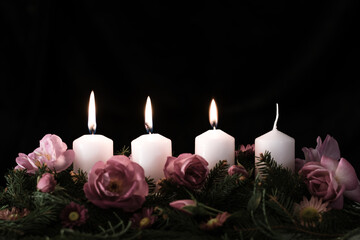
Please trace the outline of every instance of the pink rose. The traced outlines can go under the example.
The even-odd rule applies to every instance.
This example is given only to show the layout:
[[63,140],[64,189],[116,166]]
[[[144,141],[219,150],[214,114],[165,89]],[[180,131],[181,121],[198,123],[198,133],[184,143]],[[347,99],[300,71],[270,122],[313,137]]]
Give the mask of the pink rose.
[[343,209],[343,195],[354,201],[360,202],[360,193],[359,182],[354,169],[346,159],[342,158],[338,161],[322,155],[321,162],[309,162],[304,165],[300,171],[300,174],[304,175],[309,192],[314,196],[322,198],[323,200],[331,202],[331,207],[335,209]]
[[48,193],[49,192],[53,192],[57,183],[53,175],[49,173],[44,173],[40,179],[37,184],[37,188],[42,192],[44,192]]
[[47,165],[48,168],[55,171],[60,172],[68,168],[72,164],[75,157],[75,154],[73,150],[67,150],[67,145],[63,142],[62,142],[61,138],[56,135],[50,134],[46,134],[40,141],[40,147],[35,150],[34,152],[38,161]]
[[185,153],[178,156],[178,158],[174,157],[168,157],[164,167],[164,171],[165,177],[169,180],[173,180],[176,184],[185,186],[192,189],[196,189],[200,188],[203,184],[209,172],[208,163],[205,159],[198,155],[194,154]]
[[94,164],[88,175],[88,181],[84,186],[84,192],[89,201],[101,208],[120,208],[127,212],[132,212],[140,208],[145,201],[145,198],[148,194],[148,185],[145,180],[144,171],[140,165],[132,161],[127,157],[123,155],[117,155],[112,157],[105,163],[101,161]]

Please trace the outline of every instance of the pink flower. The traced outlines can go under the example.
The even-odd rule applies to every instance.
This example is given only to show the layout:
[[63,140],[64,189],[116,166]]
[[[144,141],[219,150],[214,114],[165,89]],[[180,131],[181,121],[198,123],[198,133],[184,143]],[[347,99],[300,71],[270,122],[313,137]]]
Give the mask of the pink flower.
[[73,150],[67,150],[67,145],[63,142],[62,142],[61,138],[56,135],[50,134],[46,134],[40,141],[40,147],[35,150],[34,152],[38,161],[45,164],[50,169],[55,171],[60,172],[68,168],[72,164],[75,157],[75,154]]
[[182,200],[177,200],[170,203],[168,204],[172,207],[178,210],[186,213],[190,213],[190,214],[192,213],[185,208],[185,207],[190,206],[196,207],[194,206],[196,206],[196,202],[194,200],[188,199],[184,199]]
[[40,147],[34,150],[34,152],[27,155],[19,152],[19,156],[15,159],[18,165],[14,168],[18,170],[26,169],[28,173],[33,174],[43,165],[47,166],[50,169],[55,171],[60,172],[68,168],[72,163],[74,159],[75,155],[74,150],[67,150],[67,145],[62,142],[61,138],[56,135],[46,134],[40,141]]
[[338,161],[323,155],[320,162],[307,162],[300,171],[300,174],[304,175],[309,192],[314,196],[320,197],[325,201],[330,201],[331,205],[334,209],[343,209],[343,195],[354,201],[360,202],[360,193],[359,182],[354,169],[346,159],[342,158]]
[[142,229],[151,227],[157,219],[157,217],[156,215],[152,215],[153,213],[153,208],[143,208],[141,212],[139,213],[135,213],[130,219],[133,225],[131,226]]
[[145,198],[148,194],[148,185],[145,180],[144,171],[140,165],[132,161],[127,157],[123,155],[117,155],[112,157],[105,163],[101,161],[94,164],[88,175],[88,181],[84,186],[84,192],[89,201],[101,208],[120,208],[127,212],[132,212],[140,208],[145,201]]
[[309,226],[316,227],[316,225],[322,221],[322,214],[330,209],[328,207],[329,202],[323,202],[321,198],[320,199],[316,197],[312,196],[310,200],[310,201],[304,196],[302,201],[299,204],[297,203],[294,204],[294,214],[300,221],[301,225],[308,227]]
[[230,214],[226,212],[222,212],[224,213],[220,213],[215,217],[217,218],[213,218],[209,219],[207,223],[204,223],[200,225],[200,228],[204,230],[214,230],[214,229],[222,226],[231,215],[232,214]]
[[174,157],[168,157],[164,167],[164,171],[165,177],[169,180],[173,180],[176,184],[185,186],[192,189],[196,189],[201,187],[205,180],[209,172],[208,163],[205,159],[198,155],[194,154],[185,153],[178,156],[178,158]]
[[28,174],[34,174],[43,163],[40,162],[36,157],[35,153],[31,153],[28,155],[27,155],[23,153],[19,153],[19,155],[16,159],[16,163],[19,164],[14,168],[17,170],[22,170],[26,169]]
[[88,210],[82,205],[72,202],[70,202],[62,211],[60,215],[61,222],[63,226],[68,228],[72,228],[75,226],[80,226],[84,224],[88,218]]
[[254,154],[255,150],[255,144],[249,145],[251,144],[247,144],[246,147],[244,145],[240,145],[240,146],[239,150],[235,151],[235,156],[237,156],[238,158],[239,154]]
[[30,212],[29,210],[25,208],[23,209],[22,210],[14,207],[12,207],[11,210],[7,209],[0,210],[0,218],[1,220],[5,220],[14,221],[24,217],[28,215]]
[[320,137],[317,138],[317,145],[315,149],[311,148],[305,148],[307,147],[302,148],[305,158],[305,160],[297,158],[296,161],[296,165],[295,167],[298,172],[306,162],[320,162],[322,156],[326,156],[333,159],[337,160],[340,159],[340,150],[337,142],[334,138],[329,135],[327,135],[323,143]]
[[248,173],[245,168],[241,165],[235,165],[231,166],[228,170],[228,174],[231,176],[235,174],[241,175],[247,178],[248,177]]
[[37,188],[42,192],[44,192],[48,193],[49,192],[53,192],[57,183],[53,175],[49,173],[44,173],[40,179],[37,184]]

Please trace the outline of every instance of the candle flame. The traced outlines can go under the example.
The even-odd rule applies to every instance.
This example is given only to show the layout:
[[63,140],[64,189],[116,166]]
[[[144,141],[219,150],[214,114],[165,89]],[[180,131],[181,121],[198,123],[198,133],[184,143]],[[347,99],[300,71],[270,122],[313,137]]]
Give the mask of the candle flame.
[[277,124],[279,116],[279,110],[278,103],[276,103],[276,116],[273,128],[274,129],[272,130],[277,129]]
[[95,101],[94,93],[95,92],[91,91],[89,102],[88,115],[88,124],[89,132],[92,134],[94,134],[96,130],[96,118]]
[[216,104],[214,99],[213,98],[210,105],[209,114],[209,120],[211,125],[215,130],[218,122],[218,113]]
[[152,109],[150,97],[148,95],[145,108],[145,127],[147,132],[150,133],[152,132],[153,128],[152,113]]

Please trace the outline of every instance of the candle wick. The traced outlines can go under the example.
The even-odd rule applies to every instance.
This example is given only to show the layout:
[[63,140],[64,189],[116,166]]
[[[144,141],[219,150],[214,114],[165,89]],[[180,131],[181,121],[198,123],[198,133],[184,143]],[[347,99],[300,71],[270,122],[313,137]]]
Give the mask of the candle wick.
[[147,133],[151,134],[152,133],[152,129],[147,122],[146,124],[145,122],[145,128],[147,132]]
[[279,116],[279,110],[278,103],[276,103],[276,116],[273,128],[273,130],[277,129],[277,124]]
[[96,130],[96,128],[94,124],[92,124],[89,129],[89,133],[93,135],[95,134]]

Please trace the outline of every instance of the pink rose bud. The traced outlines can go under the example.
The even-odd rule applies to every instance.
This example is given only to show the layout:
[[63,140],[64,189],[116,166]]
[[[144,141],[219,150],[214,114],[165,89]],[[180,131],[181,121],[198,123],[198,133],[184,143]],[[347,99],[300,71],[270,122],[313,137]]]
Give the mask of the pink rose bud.
[[185,199],[181,200],[177,200],[169,203],[170,206],[176,209],[187,213],[192,213],[187,210],[183,208],[185,207],[190,206],[196,206],[196,202],[194,200],[188,199]]
[[57,183],[53,175],[49,173],[44,173],[40,179],[37,184],[37,188],[42,192],[50,192],[54,191],[55,187]]

